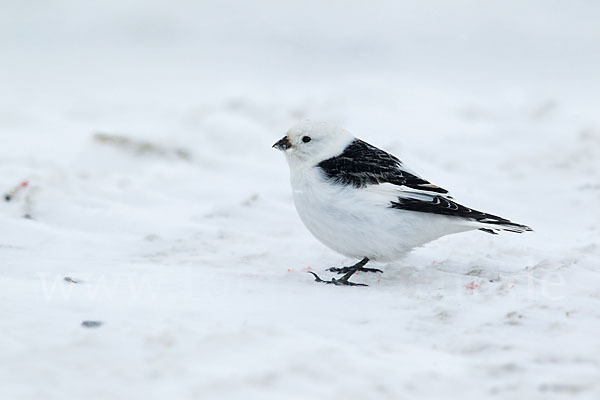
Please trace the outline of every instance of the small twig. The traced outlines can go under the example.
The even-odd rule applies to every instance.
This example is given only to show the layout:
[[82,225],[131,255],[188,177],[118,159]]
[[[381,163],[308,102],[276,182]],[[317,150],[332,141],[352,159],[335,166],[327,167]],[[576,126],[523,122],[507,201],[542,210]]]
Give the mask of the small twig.
[[27,219],[33,219],[33,208],[35,196],[36,195],[38,191],[38,187],[31,187],[27,192],[24,199],[23,208],[23,217]]
[[20,183],[15,187],[13,189],[6,193],[4,197],[5,201],[9,202],[15,198],[18,194],[18,193],[29,186],[29,182],[26,180]]

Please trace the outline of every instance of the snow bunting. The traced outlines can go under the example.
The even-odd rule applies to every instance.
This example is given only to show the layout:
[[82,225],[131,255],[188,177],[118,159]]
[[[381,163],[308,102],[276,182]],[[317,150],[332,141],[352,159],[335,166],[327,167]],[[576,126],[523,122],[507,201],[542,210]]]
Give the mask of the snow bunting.
[[377,269],[363,267],[371,260],[388,261],[399,259],[415,248],[446,235],[477,229],[492,234],[502,231],[521,233],[532,229],[503,218],[475,210],[457,203],[446,190],[427,181],[406,167],[404,163],[394,156],[355,137],[344,129],[321,122],[304,121],[293,126],[273,147],[284,152],[290,169],[290,177],[295,206],[302,221],[312,234],[325,245],[342,255],[362,260],[350,267],[328,269],[343,275],[340,279],[325,281],[313,272],[316,281],[340,285],[365,286],[348,281],[355,272],[383,272]]

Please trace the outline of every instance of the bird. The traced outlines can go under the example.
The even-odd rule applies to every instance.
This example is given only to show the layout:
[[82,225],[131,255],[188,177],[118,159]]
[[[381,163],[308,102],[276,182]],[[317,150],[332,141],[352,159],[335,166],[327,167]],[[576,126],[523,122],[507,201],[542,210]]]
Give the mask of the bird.
[[397,157],[354,136],[348,131],[338,126],[325,122],[305,120],[295,124],[272,147],[283,152],[288,163],[294,204],[300,218],[312,235],[327,247],[344,256],[360,260],[352,266],[339,268],[333,266],[329,271],[342,275],[339,279],[323,280],[315,272],[309,271],[317,282],[347,286],[368,286],[348,280],[357,272],[384,272],[380,269],[364,267],[369,262],[391,262],[402,258],[412,250],[443,236],[473,230],[479,230],[489,234],[496,234],[501,231],[517,233],[532,231],[529,227],[498,216],[475,210],[456,202],[446,189],[433,184],[416,173]]

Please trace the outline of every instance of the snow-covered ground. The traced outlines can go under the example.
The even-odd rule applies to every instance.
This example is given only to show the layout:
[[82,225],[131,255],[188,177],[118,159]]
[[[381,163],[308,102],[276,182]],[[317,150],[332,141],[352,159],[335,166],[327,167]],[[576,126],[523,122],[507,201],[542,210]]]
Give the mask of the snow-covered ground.
[[[600,78],[600,4],[590,1],[329,2],[283,1],[233,2],[86,2],[64,1],[0,3],[0,189],[7,194],[26,181],[9,202],[0,202],[0,399],[390,398],[591,398],[600,398]],[[370,287],[336,287],[314,283],[308,268],[329,277],[325,267],[355,262],[332,252],[313,239],[295,214],[284,157],[270,147],[294,121],[307,117],[339,123],[367,141],[391,151],[436,184],[449,188],[460,202],[534,227],[534,234],[493,236],[478,232],[449,236],[416,251],[402,261],[381,266],[384,275],[355,277]],[[100,321],[100,327],[83,327],[83,321]]]

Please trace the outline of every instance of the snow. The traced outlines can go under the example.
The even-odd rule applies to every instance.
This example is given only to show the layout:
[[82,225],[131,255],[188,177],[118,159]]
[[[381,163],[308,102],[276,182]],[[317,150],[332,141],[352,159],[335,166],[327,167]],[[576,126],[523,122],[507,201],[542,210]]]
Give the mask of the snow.
[[[10,202],[0,203],[0,399],[190,398],[598,398],[600,394],[600,286],[600,211],[599,28],[600,6],[587,1],[558,2],[330,2],[129,2],[109,1],[98,4],[58,1],[1,4],[0,187],[5,193],[28,181]],[[448,189],[463,203],[534,227],[534,234],[494,236],[475,231],[443,238],[394,263],[380,265],[385,274],[356,276],[370,287],[336,287],[314,283],[308,268],[328,277],[325,267],[353,263],[312,239],[294,211],[284,157],[270,147],[294,121],[307,117],[335,122],[371,143],[392,151],[423,176]],[[100,321],[99,327],[82,327],[83,321]]]

